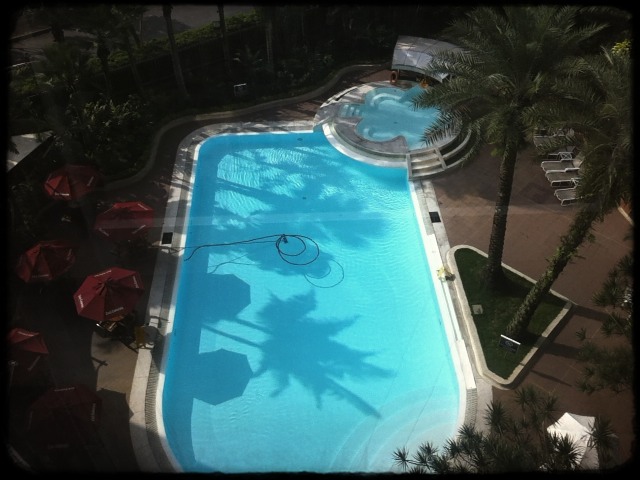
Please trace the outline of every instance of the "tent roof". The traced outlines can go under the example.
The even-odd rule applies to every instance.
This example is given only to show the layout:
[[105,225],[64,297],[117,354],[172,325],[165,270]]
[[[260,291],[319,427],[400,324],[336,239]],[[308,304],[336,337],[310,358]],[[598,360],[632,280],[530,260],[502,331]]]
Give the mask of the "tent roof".
[[563,436],[568,435],[571,441],[577,446],[578,460],[582,468],[598,468],[598,459],[596,450],[591,445],[591,431],[596,417],[590,416],[585,416],[572,413],[566,411],[558,421],[548,427],[549,433],[555,433]]
[[[391,69],[398,70],[412,71],[418,73],[422,73],[424,67],[428,65],[435,54],[444,50],[459,50],[460,48],[450,43],[438,40],[409,36],[399,36],[394,49],[392,61]],[[436,79],[442,81],[444,75]]]
[[40,134],[26,134],[11,137],[11,140],[18,151],[18,154],[8,150],[7,157],[7,164],[6,166],[7,172],[17,165],[20,161],[26,157],[41,145],[46,140],[52,135],[52,132],[44,132]]

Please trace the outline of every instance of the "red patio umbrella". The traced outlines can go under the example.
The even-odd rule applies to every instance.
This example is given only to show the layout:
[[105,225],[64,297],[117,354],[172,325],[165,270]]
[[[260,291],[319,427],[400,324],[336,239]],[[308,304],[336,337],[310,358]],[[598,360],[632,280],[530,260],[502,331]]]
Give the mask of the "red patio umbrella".
[[76,246],[61,240],[52,240],[50,241],[41,241],[22,254],[19,258],[16,267],[16,273],[22,280],[28,283],[50,281],[68,271],[74,263],[76,258],[75,254]]
[[95,430],[99,423],[100,419],[102,400],[97,394],[84,385],[80,384],[68,387],[50,388],[29,407],[27,413],[27,434],[47,449],[62,448],[89,443],[96,439]]
[[112,207],[105,211],[97,215],[94,225],[94,230],[112,241],[118,241],[129,240],[135,237],[145,235],[153,223],[154,212],[151,207],[142,202],[136,201],[114,203]]
[[58,200],[73,201],[77,200],[94,190],[103,183],[103,178],[101,173],[94,167],[87,165],[76,165],[68,164],[50,173],[45,182],[44,187],[46,194],[53,198]]
[[10,375],[9,384],[11,385],[16,369],[24,374],[32,373],[34,369],[43,355],[48,355],[49,352],[43,337],[39,332],[35,332],[20,328],[13,328],[8,334],[7,338],[9,354],[9,359]]
[[133,311],[144,290],[140,275],[137,271],[129,270],[118,267],[112,267],[106,270],[88,276],[74,294],[74,299],[77,313],[82,316],[98,322],[107,321],[117,321]]

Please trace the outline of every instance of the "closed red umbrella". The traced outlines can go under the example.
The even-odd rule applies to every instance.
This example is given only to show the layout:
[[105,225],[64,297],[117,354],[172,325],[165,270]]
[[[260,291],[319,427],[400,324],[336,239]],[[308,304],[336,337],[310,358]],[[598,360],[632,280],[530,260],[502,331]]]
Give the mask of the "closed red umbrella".
[[140,274],[136,271],[115,267],[105,270],[88,276],[75,293],[74,297],[77,313],[82,316],[98,322],[107,321],[118,321],[134,310],[137,302],[145,290],[141,280]]
[[142,202],[136,201],[114,203],[112,207],[105,211],[97,215],[94,225],[94,230],[105,237],[113,241],[118,241],[129,240],[139,236],[145,235],[153,224],[154,211],[151,207]]
[[50,388],[29,407],[27,413],[27,433],[35,441],[48,449],[65,448],[91,443],[96,439],[96,428],[99,424],[102,404],[101,398],[86,386],[80,384],[68,387]]
[[52,240],[50,241],[41,241],[22,254],[19,258],[16,267],[16,274],[24,281],[29,283],[50,281],[68,271],[74,263],[76,258],[75,254],[76,246],[61,240]]
[[50,173],[45,182],[44,187],[46,194],[53,198],[58,200],[73,201],[77,200],[94,190],[103,183],[103,179],[102,175],[96,168],[86,165],[74,165],[68,164]]

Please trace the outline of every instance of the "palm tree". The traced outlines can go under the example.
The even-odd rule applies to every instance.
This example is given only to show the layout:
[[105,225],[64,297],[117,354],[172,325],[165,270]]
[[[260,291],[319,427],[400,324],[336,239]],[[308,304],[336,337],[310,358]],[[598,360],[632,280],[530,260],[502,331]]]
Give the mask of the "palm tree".
[[217,4],[218,14],[219,18],[223,49],[223,55],[225,67],[225,75],[228,76],[231,70],[231,57],[228,34],[227,33],[226,23],[224,11],[224,5],[221,3]]
[[173,6],[169,4],[163,4],[163,14],[166,24],[168,38],[170,47],[173,69],[181,98],[186,102],[190,99],[185,85],[179,55],[177,50],[171,15]]
[[448,76],[448,81],[426,90],[414,100],[417,107],[438,107],[441,112],[440,119],[425,131],[425,141],[437,140],[450,134],[452,129],[473,133],[470,149],[464,159],[472,158],[484,143],[492,144],[501,158],[495,207],[487,261],[484,274],[489,288],[498,287],[504,277],[502,260],[514,171],[519,152],[527,145],[526,132],[530,126],[527,122],[526,112],[539,101],[553,97],[553,79],[561,73],[559,67],[565,59],[577,54],[582,43],[593,36],[604,27],[596,25],[575,27],[579,9],[571,6],[506,6],[474,8],[465,18],[454,21],[447,32],[449,41],[460,46],[460,50],[445,51],[436,55],[430,65],[425,68],[425,75],[437,78],[443,74]]
[[247,44],[244,49],[236,52],[233,61],[239,64],[242,69],[243,74],[248,78],[249,90],[254,97],[259,91],[262,88],[256,80],[261,72],[264,71],[264,63],[261,50],[252,51]]
[[594,296],[593,300],[596,305],[603,307],[609,307],[609,314],[600,327],[600,331],[607,338],[614,336],[620,337],[625,340],[610,347],[600,346],[587,338],[585,329],[578,332],[579,339],[585,342],[580,349],[578,358],[586,363],[579,386],[581,390],[590,394],[605,389],[611,389],[615,394],[632,388],[634,379],[633,325],[632,310],[633,282],[633,254],[626,254],[610,272],[601,289]]
[[77,11],[74,26],[83,32],[88,33],[93,36],[94,40],[93,42],[97,56],[99,60],[105,84],[105,91],[108,98],[112,95],[111,72],[109,62],[109,56],[114,45],[115,39],[115,30],[113,22],[106,20],[111,18],[110,6],[105,4],[99,4],[86,7],[78,8]]
[[74,10],[73,6],[58,5],[50,6],[44,5],[35,9],[34,13],[36,18],[50,27],[54,43],[61,43],[65,41],[65,37],[64,30],[67,29],[74,24]]
[[139,39],[135,31],[134,24],[146,9],[146,7],[137,5],[128,5],[118,4],[110,6],[110,13],[106,22],[114,28],[115,35],[127,55],[129,63],[135,83],[141,96],[146,99],[147,94],[137,67],[137,63],[131,42],[131,37],[138,45]]
[[578,249],[589,236],[593,225],[622,202],[631,202],[633,180],[632,85],[630,55],[624,51],[614,54],[604,50],[602,55],[576,60],[572,70],[579,73],[559,83],[559,90],[569,94],[567,111],[557,102],[550,104],[539,104],[540,110],[532,115],[548,119],[566,118],[566,112],[571,112],[572,121],[566,122],[577,134],[584,157],[581,168],[582,176],[576,191],[581,198],[580,207],[566,235],[561,238],[560,245],[549,261],[547,269],[530,290],[507,327],[507,334],[517,339],[524,333],[536,309],[566,266],[576,254]]
[[273,50],[274,36],[274,24],[276,20],[278,6],[263,6],[255,8],[265,27],[265,36],[267,69],[271,72],[275,71],[275,63]]
[[[557,397],[549,394],[544,395],[532,386],[520,388],[514,392],[514,406],[519,407],[519,411],[507,410],[501,402],[492,401],[484,414],[484,428],[480,430],[465,424],[459,429],[457,437],[446,441],[442,453],[430,442],[423,443],[413,455],[405,448],[398,448],[394,453],[395,463],[408,473],[427,474],[452,474],[468,473],[491,474],[513,472],[532,472],[536,471],[557,472],[579,470],[579,446],[573,443],[568,436],[553,435],[546,429],[552,424],[557,413]],[[597,417],[590,434],[600,458],[610,460],[612,447],[612,432],[608,420]]]

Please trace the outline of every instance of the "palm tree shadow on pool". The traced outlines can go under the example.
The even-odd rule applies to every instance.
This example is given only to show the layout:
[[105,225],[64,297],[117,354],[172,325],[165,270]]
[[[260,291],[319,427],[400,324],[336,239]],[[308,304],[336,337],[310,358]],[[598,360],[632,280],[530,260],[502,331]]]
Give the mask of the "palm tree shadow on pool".
[[358,351],[334,339],[342,330],[351,326],[358,318],[344,320],[327,318],[319,320],[308,314],[315,309],[315,295],[311,292],[285,301],[272,296],[271,301],[259,314],[264,322],[264,326],[236,319],[236,321],[268,333],[268,339],[256,345],[217,329],[216,333],[259,348],[262,354],[262,361],[253,374],[256,377],[268,372],[274,375],[277,380],[277,387],[271,392],[271,396],[276,396],[283,392],[295,379],[313,393],[318,408],[322,407],[324,397],[328,395],[342,397],[365,414],[380,417],[379,412],[361,397],[341,384],[341,380],[357,378],[368,381],[372,378],[387,378],[393,375],[393,371],[374,365],[368,358],[375,356],[376,352]]

